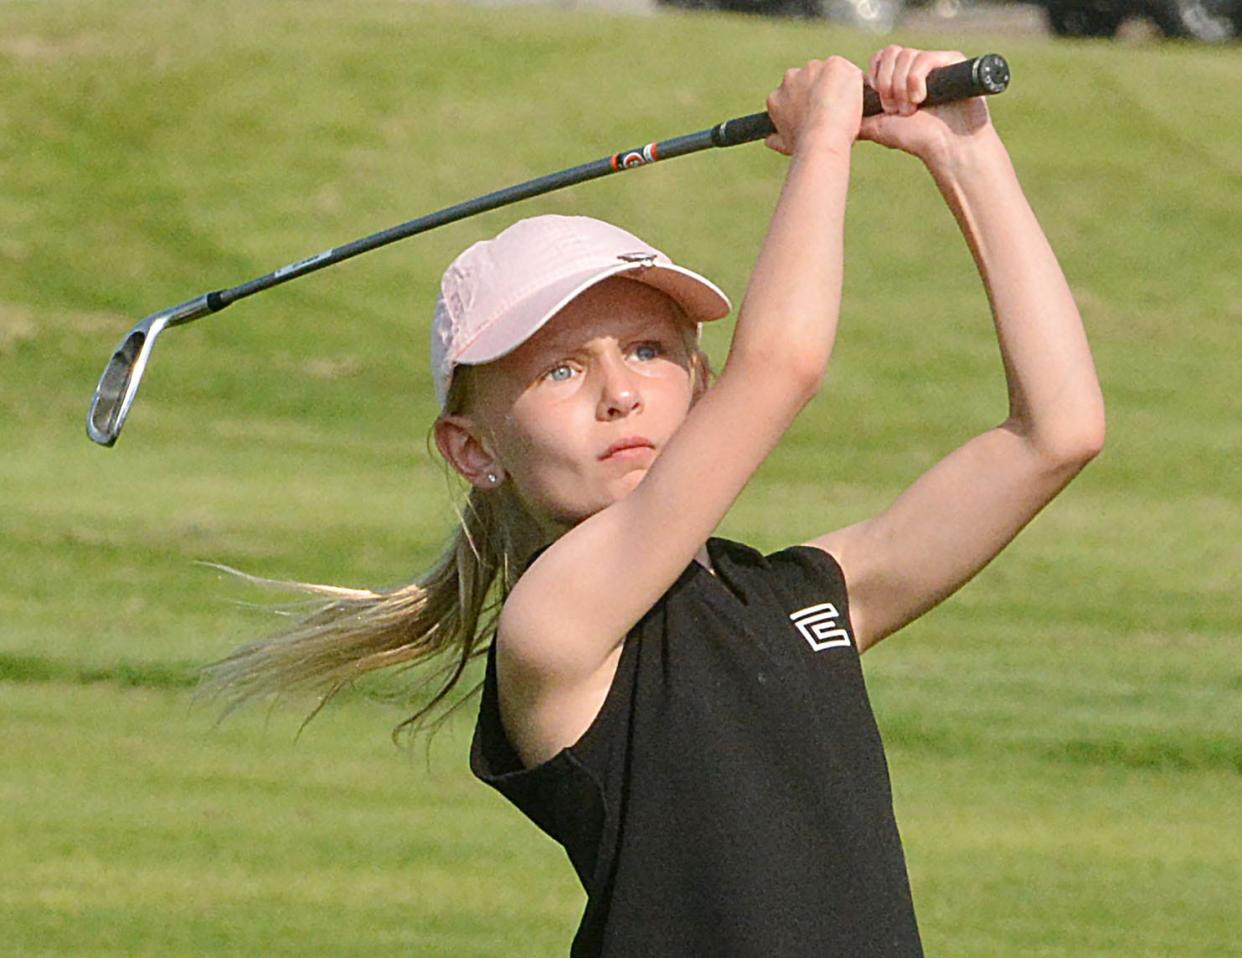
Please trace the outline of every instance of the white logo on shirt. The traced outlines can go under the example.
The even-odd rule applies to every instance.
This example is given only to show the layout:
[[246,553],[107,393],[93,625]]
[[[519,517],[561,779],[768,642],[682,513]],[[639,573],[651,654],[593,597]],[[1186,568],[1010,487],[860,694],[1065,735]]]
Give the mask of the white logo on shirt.
[[838,626],[839,612],[832,603],[823,603],[808,607],[790,614],[790,619],[815,652],[836,647],[848,647],[851,643],[850,634],[843,628]]

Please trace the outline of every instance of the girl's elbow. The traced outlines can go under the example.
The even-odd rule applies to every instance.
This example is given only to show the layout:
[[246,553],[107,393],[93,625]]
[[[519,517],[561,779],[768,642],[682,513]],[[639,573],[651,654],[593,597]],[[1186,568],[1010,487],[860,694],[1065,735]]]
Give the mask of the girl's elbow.
[[798,390],[805,401],[812,399],[820,391],[826,376],[826,363],[805,362],[794,365],[790,372],[791,382]]
[[1081,421],[1075,424],[1075,428],[1044,439],[1040,444],[1045,458],[1058,467],[1081,468],[1098,456],[1104,447],[1106,435],[1105,421],[1102,414],[1087,421]]
[[1106,433],[1105,420],[1102,413],[1097,422],[1093,424],[1091,431],[1084,436],[1080,450],[1080,454],[1083,458],[1084,462],[1092,460],[1101,453],[1105,445]]
[[826,378],[829,355],[821,349],[809,348],[794,350],[785,354],[780,361],[780,367],[789,386],[797,391],[803,399],[808,401],[818,393]]
[[752,384],[762,382],[796,398],[802,405],[817,395],[826,377],[827,359],[811,351],[794,351],[783,349],[766,351],[763,355],[751,352],[743,356],[731,356],[721,375],[722,379],[726,373],[737,374]]
[[1048,469],[1059,473],[1068,469],[1076,472],[1100,454],[1105,444],[1105,419],[1101,406],[1098,411],[1074,416],[1071,421],[1061,420],[1055,423],[1028,421],[1012,416],[1007,423],[1008,428],[1023,439],[1028,447]]
[[1083,414],[1079,419],[1070,450],[1076,459],[1084,465],[1100,454],[1104,447],[1106,439],[1106,418],[1103,397],[1097,395],[1096,400],[1091,406],[1090,411]]

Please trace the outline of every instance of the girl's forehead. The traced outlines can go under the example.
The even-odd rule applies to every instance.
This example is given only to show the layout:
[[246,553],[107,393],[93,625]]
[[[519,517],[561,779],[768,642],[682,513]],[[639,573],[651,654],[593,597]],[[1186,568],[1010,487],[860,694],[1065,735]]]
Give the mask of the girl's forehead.
[[674,316],[660,311],[641,313],[601,311],[587,316],[575,316],[563,313],[552,320],[527,343],[533,352],[556,351],[579,348],[597,340],[621,339],[640,333],[668,333],[676,330],[677,324]]
[[587,290],[564,307],[524,344],[518,351],[575,348],[596,339],[631,335],[639,330],[675,331],[683,320],[680,310],[666,295],[653,288],[631,280],[617,279],[603,282]]
[[592,342],[629,340],[638,337],[682,338],[693,326],[675,302],[656,289],[631,280],[613,278],[587,290],[561,310],[527,341],[508,354],[471,370],[476,393],[472,405],[482,408],[506,409],[548,363],[573,353],[590,348]]

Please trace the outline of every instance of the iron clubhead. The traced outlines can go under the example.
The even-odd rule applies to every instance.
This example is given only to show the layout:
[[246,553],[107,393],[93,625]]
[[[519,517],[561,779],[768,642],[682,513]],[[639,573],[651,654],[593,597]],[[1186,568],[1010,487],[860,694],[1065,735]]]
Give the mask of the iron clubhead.
[[214,311],[208,303],[209,293],[158,312],[143,319],[126,335],[109,360],[96,388],[88,413],[86,425],[89,438],[97,444],[110,447],[116,442],[134,400],[156,339],[165,328],[185,323]]

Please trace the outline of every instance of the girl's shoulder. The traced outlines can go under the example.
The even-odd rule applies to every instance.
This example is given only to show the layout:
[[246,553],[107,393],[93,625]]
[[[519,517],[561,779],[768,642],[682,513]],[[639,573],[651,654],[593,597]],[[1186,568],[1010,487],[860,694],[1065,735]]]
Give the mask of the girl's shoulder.
[[[690,563],[680,576],[652,607],[653,609],[673,598],[691,594],[684,588],[687,581],[703,575],[722,583],[728,588],[766,582],[777,588],[783,587],[799,590],[807,587],[825,589],[837,596],[842,603],[848,603],[844,573],[835,556],[823,548],[807,543],[792,544],[766,553],[745,542],[714,535],[704,544],[710,565],[706,566],[696,560]],[[515,581],[550,547],[550,543],[536,549],[524,562]]]
[[792,544],[766,553],[747,543],[713,536],[708,542],[708,553],[718,574],[732,572],[736,575],[747,575],[757,579],[793,585],[820,585],[844,591],[845,581],[841,566],[829,551],[807,543]]

